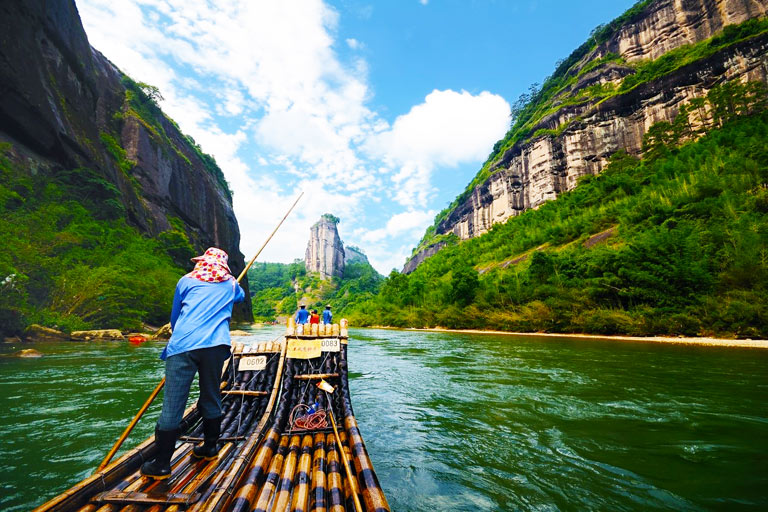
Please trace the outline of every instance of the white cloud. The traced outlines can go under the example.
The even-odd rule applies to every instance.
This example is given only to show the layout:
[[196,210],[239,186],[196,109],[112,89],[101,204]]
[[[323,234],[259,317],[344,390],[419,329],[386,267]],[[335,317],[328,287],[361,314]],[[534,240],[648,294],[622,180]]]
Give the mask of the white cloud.
[[353,50],[357,50],[363,48],[363,46],[361,42],[353,38],[347,38],[345,41],[349,48]]
[[406,260],[411,254],[412,243],[400,244],[402,245],[388,246],[377,245],[372,247],[365,247],[367,257],[377,271],[387,276],[392,269],[401,270]]
[[475,96],[466,91],[434,90],[426,97],[424,102],[413,107],[408,113],[397,118],[390,129],[374,134],[366,144],[366,149],[375,157],[383,160],[400,169],[392,178],[398,191],[393,199],[406,206],[414,207],[427,201],[431,191],[431,176],[436,167],[454,167],[462,163],[484,160],[492,146],[507,131],[510,106],[502,97],[484,91]]
[[415,106],[408,113],[397,118],[389,131],[378,134],[371,142],[369,147],[380,156],[400,162],[411,161],[435,165],[454,166],[460,163],[486,158],[492,144],[508,129],[510,106],[502,97],[486,92],[474,96],[466,91],[435,90],[426,96],[423,103]]
[[365,241],[375,243],[389,237],[394,237],[413,230],[423,231],[425,226],[431,222],[435,215],[436,211],[420,211],[410,210],[393,216],[389,219],[385,227],[372,230],[359,232],[359,236]]

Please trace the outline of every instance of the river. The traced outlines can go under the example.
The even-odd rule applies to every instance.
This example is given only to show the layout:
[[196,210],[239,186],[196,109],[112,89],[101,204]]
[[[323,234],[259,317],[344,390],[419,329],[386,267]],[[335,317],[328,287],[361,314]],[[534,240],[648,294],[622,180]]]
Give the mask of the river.
[[[359,329],[350,330],[350,380],[355,413],[385,493],[394,511],[495,510],[755,510],[768,508],[768,351],[597,340]],[[0,510],[27,510],[45,501],[91,473],[164,373],[158,357],[162,344],[102,342],[0,346],[2,354],[33,347],[46,355],[37,359],[0,358]],[[160,404],[154,404],[127,443],[133,444],[149,435]],[[273,339],[282,333],[282,328],[254,329],[251,341]]]

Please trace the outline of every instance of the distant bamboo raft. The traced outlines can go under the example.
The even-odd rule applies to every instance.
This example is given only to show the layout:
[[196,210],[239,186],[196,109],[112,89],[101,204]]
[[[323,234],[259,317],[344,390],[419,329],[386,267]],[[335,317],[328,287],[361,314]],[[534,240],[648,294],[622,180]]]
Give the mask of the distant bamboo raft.
[[[233,344],[233,354],[222,373],[223,417],[219,456],[210,462],[192,457],[191,450],[203,437],[200,413],[194,405],[186,411],[182,424],[182,436],[172,459],[172,477],[159,482],[140,475],[138,470],[142,462],[154,456],[156,448],[153,436],[100,471],[40,507],[36,511],[124,512],[195,511],[332,512],[357,511],[356,501],[365,512],[389,512],[389,506],[377,478],[353,413],[348,386],[346,322],[328,327],[315,336],[292,333],[282,339],[255,345]],[[334,343],[311,342],[312,350],[321,350],[317,357],[298,351],[291,358],[289,345],[309,338],[338,340]],[[263,369],[238,371],[241,359],[262,356],[266,359]],[[331,415],[338,426],[338,442],[330,424]],[[318,422],[306,422],[310,414],[317,415]],[[330,395],[316,386],[318,382],[323,382]],[[345,460],[353,480],[349,481]]]

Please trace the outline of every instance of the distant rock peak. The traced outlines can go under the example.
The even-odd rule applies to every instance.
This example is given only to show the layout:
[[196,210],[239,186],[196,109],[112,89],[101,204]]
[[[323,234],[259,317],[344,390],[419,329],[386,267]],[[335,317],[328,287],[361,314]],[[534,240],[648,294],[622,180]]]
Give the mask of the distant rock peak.
[[337,229],[339,218],[329,214],[324,214],[310,229],[310,235],[305,255],[305,264],[307,272],[315,272],[320,274],[323,279],[330,279],[334,277],[343,277],[345,265],[345,250]]

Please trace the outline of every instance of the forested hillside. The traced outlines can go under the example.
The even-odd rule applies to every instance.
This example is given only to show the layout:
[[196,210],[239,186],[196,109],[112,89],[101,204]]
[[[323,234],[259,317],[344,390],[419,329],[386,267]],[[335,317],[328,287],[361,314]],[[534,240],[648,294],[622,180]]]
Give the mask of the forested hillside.
[[[350,307],[373,298],[378,292],[383,279],[367,261],[364,259],[347,263],[342,277],[324,280],[316,273],[307,273],[304,260],[295,260],[292,264],[270,263],[256,263],[247,271],[252,295],[253,313],[255,320],[270,321],[281,315],[292,315],[297,309],[300,301],[304,299],[308,308],[322,310],[326,304],[331,303],[335,315],[344,315]],[[354,252],[361,252],[356,247]]]
[[761,83],[729,83],[713,88],[705,98],[687,103],[673,123],[656,123],[644,137],[644,157],[639,159],[618,151],[601,175],[583,177],[578,187],[539,207],[494,226],[487,234],[443,249],[408,275],[393,272],[383,284],[379,295],[347,312],[353,325],[386,325],[408,327],[486,328],[513,331],[574,332],[647,335],[713,335],[747,337],[768,336],[768,118],[765,86]]
[[611,155],[621,148],[634,155],[640,155],[643,135],[649,126],[657,120],[673,120],[681,106],[693,98],[700,102],[712,87],[726,81],[766,81],[765,56],[768,51],[768,20],[764,16],[766,6],[727,0],[694,6],[683,3],[658,0],[638,2],[633,8],[606,26],[597,27],[586,42],[560,63],[542,85],[535,84],[513,105],[511,126],[505,137],[497,142],[484,165],[462,193],[434,219],[405,268],[408,273],[441,247],[485,233],[491,225],[539,205],[576,186],[581,175],[600,173]]
[[93,171],[85,168],[60,171],[52,176],[42,173],[30,174],[28,169],[11,161],[6,155],[11,145],[0,143],[0,231],[3,235],[3,248],[0,255],[0,330],[8,335],[19,333],[32,322],[67,331],[88,328],[139,329],[142,322],[160,325],[167,323],[175,284],[184,271],[173,262],[171,253],[186,259],[193,252],[183,232],[170,231],[155,239],[145,237],[125,222],[125,209],[116,188]]

